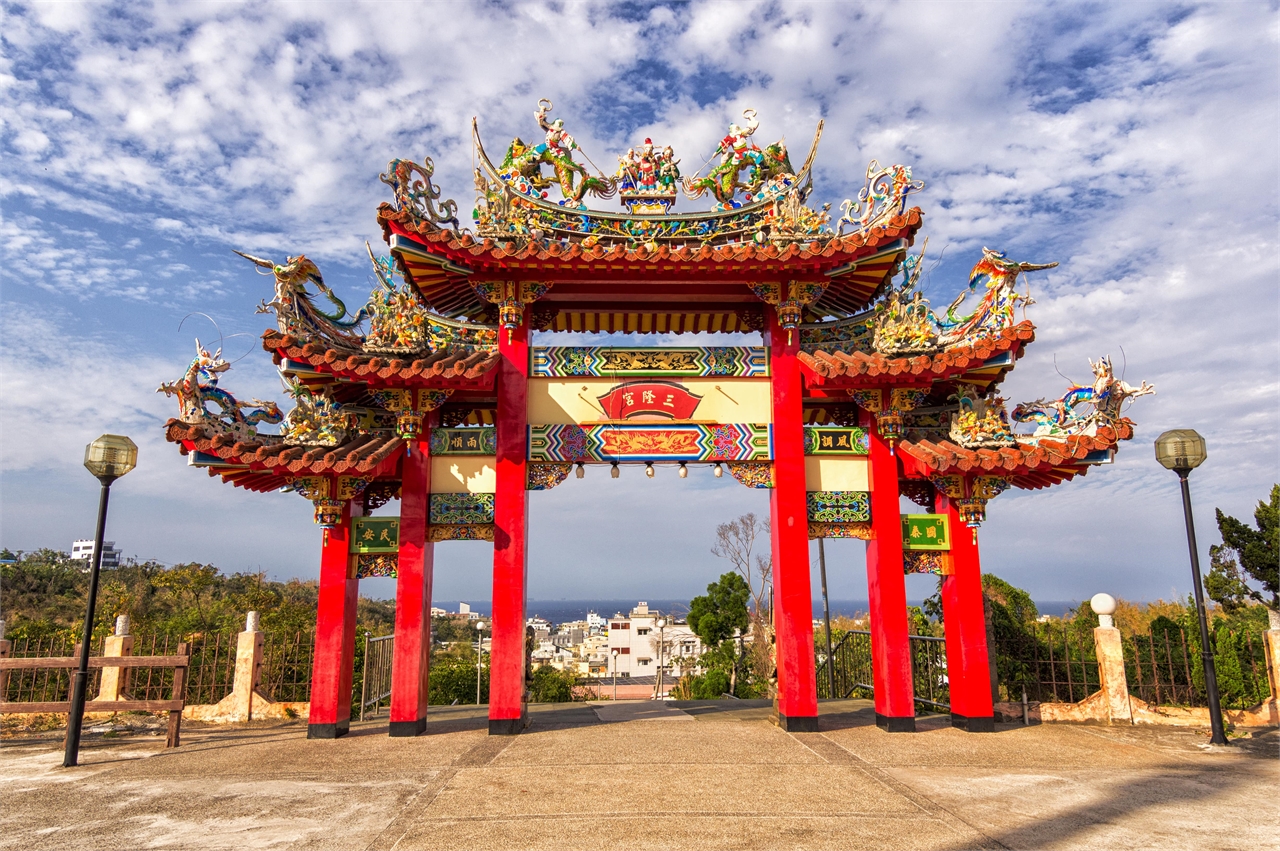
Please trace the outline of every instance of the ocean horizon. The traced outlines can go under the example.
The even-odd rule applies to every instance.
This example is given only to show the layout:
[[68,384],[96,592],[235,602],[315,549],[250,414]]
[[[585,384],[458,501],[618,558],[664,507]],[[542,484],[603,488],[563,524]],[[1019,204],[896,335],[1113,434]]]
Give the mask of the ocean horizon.
[[[638,604],[636,599],[594,598],[593,599],[529,600],[526,607],[526,617],[541,617],[555,624],[585,619],[590,610],[608,619],[618,613],[625,615]],[[869,610],[869,601],[854,599],[843,600],[831,599],[830,606],[832,617],[865,615]],[[433,601],[433,606],[457,613],[460,603],[467,603],[473,611],[488,617],[491,613],[491,601],[485,600]],[[673,599],[651,599],[647,601],[650,610],[684,616],[688,610],[688,601]],[[1079,601],[1037,601],[1037,608],[1041,615],[1061,616],[1079,604]],[[819,619],[822,615],[822,599],[813,600],[814,615]],[[908,599],[908,605],[922,605],[923,599]]]

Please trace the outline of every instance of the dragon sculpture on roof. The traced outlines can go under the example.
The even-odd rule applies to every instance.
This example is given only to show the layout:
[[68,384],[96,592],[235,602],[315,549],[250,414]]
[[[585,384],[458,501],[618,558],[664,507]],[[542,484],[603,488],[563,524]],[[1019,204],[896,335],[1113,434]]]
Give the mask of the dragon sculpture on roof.
[[[747,108],[743,113],[744,124],[731,123],[726,134],[712,153],[712,158],[720,156],[720,163],[704,177],[694,176],[683,181],[685,193],[690,199],[698,199],[709,193],[716,199],[715,210],[735,209],[743,205],[734,198],[740,192],[744,194],[746,203],[755,201],[762,188],[773,194],[779,194],[794,182],[795,174],[783,139],[761,150],[751,138],[759,126],[756,110]],[[745,171],[745,180],[740,179]]]
[[1155,386],[1144,381],[1136,388],[1114,375],[1110,356],[1103,356],[1097,361],[1089,361],[1095,378],[1091,385],[1072,384],[1063,396],[1056,400],[1041,399],[1016,406],[1010,416],[1014,422],[1035,424],[1034,436],[1063,436],[1077,434],[1094,434],[1099,425],[1112,426],[1121,419],[1123,405],[1127,400],[1155,393]]
[[[180,408],[179,419],[183,422],[208,426],[218,432],[231,434],[243,440],[251,440],[258,437],[256,427],[258,423],[277,424],[284,418],[275,402],[254,399],[249,402],[240,402],[228,392],[218,387],[218,376],[231,368],[221,356],[221,348],[211,354],[195,339],[196,356],[180,379],[162,384],[155,391],[178,397]],[[216,413],[206,409],[208,403],[215,403],[221,409]]]
[[[349,314],[346,305],[325,283],[316,264],[303,255],[288,257],[285,263],[279,264],[238,251],[234,252],[275,276],[275,296],[272,301],[262,301],[256,312],[261,313],[272,311],[276,314],[278,327],[281,332],[303,339],[324,338],[344,348],[359,349],[364,341],[357,328],[368,315],[367,307],[362,307],[354,314]],[[326,312],[316,305],[307,287],[312,283],[336,309],[333,313]]]
[[[584,167],[573,159],[572,151],[581,149],[576,141],[564,128],[564,119],[548,120],[547,115],[553,107],[552,101],[541,99],[534,114],[539,126],[545,133],[544,142],[529,147],[518,136],[513,140],[500,167],[504,179],[525,194],[539,194],[545,198],[545,190],[558,183],[566,204],[581,205],[583,197],[588,193],[601,198],[612,198],[617,192],[616,182],[607,176],[591,176]],[[542,174],[543,165],[550,165],[554,174],[554,181]]]

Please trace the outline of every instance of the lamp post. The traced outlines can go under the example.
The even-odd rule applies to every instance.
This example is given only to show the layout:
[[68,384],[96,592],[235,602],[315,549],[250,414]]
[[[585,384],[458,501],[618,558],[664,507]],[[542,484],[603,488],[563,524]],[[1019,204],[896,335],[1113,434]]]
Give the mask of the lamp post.
[[664,630],[667,623],[665,617],[660,617],[656,620],[655,624],[659,629],[660,634],[658,648],[658,668],[656,686],[657,684],[657,699],[662,700],[663,676]]
[[481,704],[481,682],[482,660],[482,634],[487,625],[481,620],[476,623],[475,628],[477,632],[477,705]]
[[1155,441],[1156,458],[1161,465],[1177,473],[1180,480],[1190,557],[1193,574],[1193,587],[1199,626],[1202,662],[1208,699],[1212,735],[1210,743],[1223,745],[1228,744],[1224,731],[1213,652],[1211,648],[1194,525],[1188,478],[1191,470],[1202,464],[1207,457],[1207,447],[1203,437],[1192,429],[1176,429],[1162,433]]
[[101,436],[86,447],[83,465],[101,482],[100,500],[91,566],[86,615],[77,668],[73,675],[63,767],[72,767],[78,765],[78,751],[82,729],[89,660],[110,489],[112,483],[132,470],[137,463],[137,447],[127,436],[109,435]]
[[820,574],[826,637],[827,675],[829,688],[828,697],[834,699],[835,695],[834,666],[827,583],[824,543],[824,537],[818,537],[818,545]]
[[619,654],[619,650],[615,647],[611,652],[613,667],[613,681],[612,686],[613,694],[612,698],[616,703],[617,697],[617,669],[617,658]]

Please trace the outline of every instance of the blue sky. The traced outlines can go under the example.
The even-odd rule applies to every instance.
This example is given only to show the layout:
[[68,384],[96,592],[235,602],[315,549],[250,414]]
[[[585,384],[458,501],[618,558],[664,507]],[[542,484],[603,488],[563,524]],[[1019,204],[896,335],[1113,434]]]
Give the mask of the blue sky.
[[[647,135],[698,163],[744,107],[758,109],[763,137],[803,148],[819,118],[826,120],[813,200],[837,204],[856,192],[868,160],[909,163],[919,179],[931,258],[925,290],[939,306],[952,300],[984,245],[1058,268],[1032,276],[1037,340],[1004,387],[1012,402],[1053,395],[1089,376],[1087,358],[1110,353],[1131,382],[1152,381],[1159,391],[1132,408],[1139,431],[1112,465],[1053,491],[1007,494],[994,501],[981,534],[985,567],[1047,599],[1082,599],[1102,590],[1140,600],[1190,591],[1175,477],[1155,465],[1150,440],[1167,427],[1195,427],[1208,437],[1211,459],[1193,478],[1203,548],[1217,541],[1211,508],[1245,516],[1278,478],[1277,144],[1277,16],[1275,4],[745,3],[669,4],[0,4],[0,546],[65,548],[92,529],[97,485],[79,465],[83,445],[104,430],[129,434],[141,445],[140,468],[115,487],[109,533],[128,554],[288,576],[316,576],[320,536],[301,497],[245,494],[186,467],[159,427],[177,408],[153,390],[186,367],[196,335],[240,359],[223,383],[239,396],[283,399],[268,356],[256,344],[270,318],[253,313],[270,288],[231,248],[274,256],[306,252],[350,304],[371,286],[363,242],[381,243],[373,212],[388,191],[376,178],[389,159],[433,157],[444,193],[471,210],[469,121],[474,114],[491,149],[532,133],[535,101],[546,96],[591,157],[602,164]],[[531,597],[686,597],[726,569],[709,554],[716,522],[768,507],[763,494],[706,475],[648,481],[636,472],[614,482],[601,474],[532,496]],[[481,544],[452,543],[437,547],[436,595],[442,599],[489,598],[489,550]],[[839,541],[828,548],[833,597],[861,597],[865,590],[861,544]]]

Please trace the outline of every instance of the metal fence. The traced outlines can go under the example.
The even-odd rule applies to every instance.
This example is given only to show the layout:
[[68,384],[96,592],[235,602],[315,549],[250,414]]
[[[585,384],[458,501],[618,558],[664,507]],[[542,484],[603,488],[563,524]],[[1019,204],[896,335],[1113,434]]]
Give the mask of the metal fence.
[[935,710],[950,711],[949,684],[947,673],[945,638],[929,636],[911,635],[909,639],[912,663],[914,699],[918,703],[923,704]]
[[[819,698],[860,696],[869,697],[874,694],[871,640],[870,631],[848,631],[832,649],[831,659],[827,659],[824,652],[818,652],[817,689]],[[946,664],[945,639],[941,637],[912,635],[909,640],[915,701],[935,710],[950,711],[949,688]],[[829,671],[834,675],[835,695],[831,695],[831,678]]]
[[[822,658],[817,670],[818,698],[847,698],[856,694],[869,697],[873,691],[873,680],[870,631],[848,631],[832,649],[831,659]],[[831,677],[833,673],[835,690],[831,694]]]
[[259,689],[264,696],[275,702],[305,702],[310,700],[311,675],[314,652],[314,633],[301,631],[290,634],[286,633],[278,634],[266,633]]
[[391,692],[392,666],[394,651],[394,636],[371,637],[369,633],[365,633],[364,652],[360,661],[359,679],[360,697],[359,714],[360,720],[365,720],[366,712],[371,716],[376,716],[380,711],[383,701],[389,702]]
[[[1130,693],[1153,705],[1204,707],[1207,702],[1198,634],[1178,627],[1155,629],[1144,635],[1136,635],[1124,642],[1126,673]],[[1222,706],[1228,708],[1241,709],[1255,706],[1267,699],[1270,693],[1263,640],[1261,634],[1220,629],[1210,634]]]
[[1101,688],[1092,629],[1079,629],[1072,622],[1050,622],[1030,624],[1024,632],[997,637],[996,645],[998,686],[1001,699],[1018,701],[1024,692],[1030,701],[1072,703],[1081,701]]

